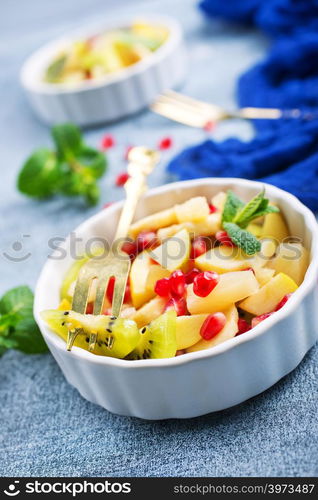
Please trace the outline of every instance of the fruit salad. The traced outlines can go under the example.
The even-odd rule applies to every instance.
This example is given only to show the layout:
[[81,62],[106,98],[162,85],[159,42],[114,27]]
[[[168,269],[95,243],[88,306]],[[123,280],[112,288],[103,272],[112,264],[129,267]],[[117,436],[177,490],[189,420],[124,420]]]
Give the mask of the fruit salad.
[[126,28],[111,30],[83,40],[77,40],[60,52],[49,65],[45,71],[44,80],[49,83],[75,85],[87,80],[95,80],[117,72],[146,58],[159,48],[168,38],[169,32],[167,28],[163,26],[142,21],[136,21],[130,26]]
[[[65,340],[70,330],[76,329],[80,332],[77,336],[74,345],[83,349],[90,349],[94,354],[130,360],[168,358],[211,348],[238,335],[250,335],[251,330],[281,309],[302,282],[309,263],[309,252],[298,239],[292,237],[287,224],[278,206],[270,202],[262,191],[249,201],[242,200],[232,191],[218,193],[210,199],[199,196],[141,219],[131,225],[129,237],[122,247],[122,251],[130,255],[131,266],[120,318],[110,315],[115,278],[110,279],[106,291],[102,315],[92,315],[96,289],[96,280],[92,280],[85,315],[72,311],[72,300],[76,279],[81,266],[88,260],[87,255],[75,262],[66,274],[61,285],[61,301],[58,309],[43,311],[42,316],[52,330]],[[98,335],[93,346],[90,340],[92,332]]]

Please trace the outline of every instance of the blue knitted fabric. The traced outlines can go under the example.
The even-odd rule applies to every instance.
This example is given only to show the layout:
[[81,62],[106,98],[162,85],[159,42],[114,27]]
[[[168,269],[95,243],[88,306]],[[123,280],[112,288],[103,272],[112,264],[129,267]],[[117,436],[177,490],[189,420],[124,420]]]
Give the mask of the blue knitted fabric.
[[247,144],[233,138],[216,144],[212,139],[185,150],[170,162],[167,170],[182,179],[205,177],[235,177],[256,179],[274,184],[294,194],[314,211],[318,211],[318,68],[318,34],[314,32],[318,24],[318,1],[307,2],[287,0],[271,0],[263,2],[249,0],[221,2],[217,0],[203,0],[201,7],[208,14],[222,16],[229,19],[238,19],[244,22],[253,22],[266,31],[279,36],[274,44],[266,60],[251,69],[241,76],[238,83],[237,94],[239,106],[278,107],[286,110],[296,108],[307,114],[302,119],[286,118],[279,120],[255,120],[256,138]]

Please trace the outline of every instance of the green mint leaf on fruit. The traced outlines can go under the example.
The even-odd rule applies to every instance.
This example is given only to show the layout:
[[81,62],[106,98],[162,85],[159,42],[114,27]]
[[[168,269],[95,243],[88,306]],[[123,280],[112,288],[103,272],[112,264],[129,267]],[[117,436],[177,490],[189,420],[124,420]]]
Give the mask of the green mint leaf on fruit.
[[39,329],[33,317],[33,292],[26,286],[21,286],[8,291],[3,296],[0,301],[0,351],[2,352],[7,349],[12,348],[20,350],[26,353],[41,353],[47,351],[47,347]]
[[260,206],[258,210],[254,214],[253,219],[266,215],[272,213],[277,213],[280,211],[278,207],[271,205],[268,204],[270,202],[267,200],[263,200],[268,202],[267,205],[263,207]]
[[55,153],[47,149],[39,149],[32,154],[27,160],[23,166],[18,177],[18,189],[23,193],[29,196],[39,198],[46,198],[54,194],[59,176],[59,170]]
[[[232,221],[237,224],[245,228],[249,221],[253,219],[256,213],[260,206],[264,201],[264,195],[265,191],[263,189],[260,193],[253,198],[245,205],[239,210],[235,216]],[[267,203],[268,205],[268,200]]]
[[69,160],[78,156],[81,150],[82,144],[82,135],[80,129],[76,125],[69,123],[64,123],[66,124],[57,125],[52,128],[52,135],[54,142],[56,146],[58,157],[63,160]]
[[227,195],[223,210],[222,217],[222,222],[230,222],[235,218],[236,214],[244,205],[243,201],[238,198],[230,189],[227,193]]
[[237,224],[229,222],[224,222],[223,227],[234,244],[241,248],[247,255],[253,255],[261,250],[261,244],[259,240],[251,233],[239,227]]

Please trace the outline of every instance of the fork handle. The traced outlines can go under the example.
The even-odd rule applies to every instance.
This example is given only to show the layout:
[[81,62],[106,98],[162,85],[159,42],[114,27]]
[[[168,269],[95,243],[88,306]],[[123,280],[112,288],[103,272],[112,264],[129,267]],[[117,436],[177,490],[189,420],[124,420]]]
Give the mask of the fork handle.
[[124,187],[126,191],[126,197],[120,217],[114,240],[114,244],[116,245],[116,241],[127,237],[129,229],[135,213],[138,202],[141,196],[147,188],[146,180],[147,176],[151,173],[156,164],[159,162],[160,156],[158,152],[144,147],[136,147],[138,148],[133,148],[129,154],[129,162],[127,170],[129,175],[129,178],[125,184]]
[[[133,219],[139,199],[146,189],[146,174],[139,172],[135,172],[127,181],[124,186],[126,193],[126,197],[117,228],[115,236],[114,241],[124,238],[128,235],[129,228]],[[130,170],[133,171],[133,164],[130,164]]]
[[307,111],[303,111],[299,109],[289,109],[287,110],[275,108],[264,108],[246,107],[238,110],[237,112],[233,113],[233,116],[246,119],[269,119],[290,118],[288,119],[296,118],[294,119],[301,118],[310,119],[313,117],[311,113]]

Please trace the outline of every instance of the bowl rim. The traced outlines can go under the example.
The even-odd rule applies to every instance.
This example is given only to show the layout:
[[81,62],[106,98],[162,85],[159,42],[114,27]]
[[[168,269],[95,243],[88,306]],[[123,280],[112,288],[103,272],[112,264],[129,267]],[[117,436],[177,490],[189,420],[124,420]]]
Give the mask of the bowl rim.
[[[41,295],[42,284],[50,262],[49,258],[44,265],[36,284],[34,304],[34,316],[45,339],[49,339],[49,345],[53,343],[55,348],[70,356],[82,361],[99,364],[113,366],[119,368],[130,369],[160,367],[171,367],[185,364],[220,355],[240,345],[253,340],[264,334],[274,325],[282,321],[295,309],[316,284],[318,275],[318,225],[315,217],[311,210],[302,203],[293,195],[273,185],[257,181],[229,177],[227,178],[203,178],[171,183],[149,190],[144,196],[148,198],[156,195],[174,190],[181,190],[186,187],[194,187],[206,185],[223,186],[235,184],[240,187],[247,186],[257,188],[265,187],[268,192],[294,205],[296,211],[303,215],[305,225],[312,234],[311,259],[303,281],[287,303],[276,313],[257,325],[253,330],[234,337],[209,349],[194,352],[171,358],[139,360],[132,361],[96,355],[77,347],[73,347],[69,353],[65,348],[65,342],[48,327],[41,318],[37,298]],[[124,201],[119,201],[107,208],[100,211],[77,226],[74,231],[85,231],[85,228],[105,217],[106,212],[110,216],[122,207]],[[52,255],[59,250],[57,249]]]
[[[131,15],[123,18],[115,17],[111,19],[97,22],[71,30],[67,35],[56,38],[46,43],[39,48],[32,52],[24,62],[20,70],[20,80],[23,87],[29,91],[51,95],[80,93],[109,86],[123,81],[134,76],[144,72],[148,69],[160,63],[175,47],[182,39],[182,29],[180,23],[175,19],[166,15],[142,14],[138,16]],[[127,24],[131,24],[137,18],[158,24],[162,24],[168,29],[169,33],[167,40],[155,51],[148,57],[140,61],[111,74],[98,79],[86,80],[74,86],[70,86],[66,84],[57,84],[45,82],[34,76],[33,68],[36,66],[39,60],[47,59],[47,65],[51,58],[50,53],[58,50],[58,48],[71,43],[81,37],[87,37],[95,35],[111,29],[119,28]]]

